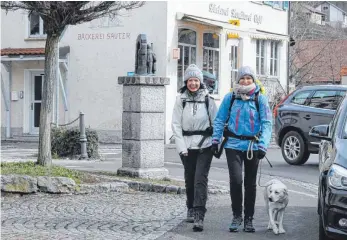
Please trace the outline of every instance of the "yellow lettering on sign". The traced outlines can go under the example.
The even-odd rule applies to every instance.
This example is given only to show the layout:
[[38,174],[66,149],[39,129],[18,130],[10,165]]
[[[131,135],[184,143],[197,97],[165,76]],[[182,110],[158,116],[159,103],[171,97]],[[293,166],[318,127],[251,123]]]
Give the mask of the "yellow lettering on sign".
[[229,20],[228,22],[232,25],[236,26],[240,26],[240,20]]

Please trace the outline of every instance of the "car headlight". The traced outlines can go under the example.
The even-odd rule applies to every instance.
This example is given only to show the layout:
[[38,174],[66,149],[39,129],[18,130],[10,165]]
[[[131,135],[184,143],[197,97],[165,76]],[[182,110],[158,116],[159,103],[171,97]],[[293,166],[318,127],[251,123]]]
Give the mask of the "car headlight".
[[328,177],[330,186],[337,189],[347,189],[347,169],[342,167],[338,165],[333,164],[328,173]]

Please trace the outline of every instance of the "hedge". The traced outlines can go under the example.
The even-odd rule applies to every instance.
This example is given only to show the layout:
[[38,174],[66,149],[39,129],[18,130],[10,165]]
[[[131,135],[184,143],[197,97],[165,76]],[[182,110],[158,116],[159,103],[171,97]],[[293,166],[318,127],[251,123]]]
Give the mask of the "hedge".
[[[81,155],[80,135],[80,131],[78,127],[70,128],[52,127],[51,132],[51,151],[52,155],[58,155],[58,157],[62,157],[77,158]],[[96,131],[92,129],[86,128],[87,145],[87,149],[88,157],[94,159],[99,157],[98,146],[99,148],[99,142],[98,135]]]

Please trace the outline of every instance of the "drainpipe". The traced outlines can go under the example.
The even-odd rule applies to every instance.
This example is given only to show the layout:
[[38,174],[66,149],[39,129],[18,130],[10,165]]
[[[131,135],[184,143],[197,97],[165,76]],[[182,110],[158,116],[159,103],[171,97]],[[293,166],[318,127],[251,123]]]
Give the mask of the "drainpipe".
[[288,14],[287,12],[288,17],[287,21],[288,29],[288,34],[287,34],[289,38],[287,45],[287,82],[286,80],[287,96],[289,93],[289,84],[290,78],[289,80],[290,74],[290,22],[291,8],[291,4],[289,0],[288,2]]

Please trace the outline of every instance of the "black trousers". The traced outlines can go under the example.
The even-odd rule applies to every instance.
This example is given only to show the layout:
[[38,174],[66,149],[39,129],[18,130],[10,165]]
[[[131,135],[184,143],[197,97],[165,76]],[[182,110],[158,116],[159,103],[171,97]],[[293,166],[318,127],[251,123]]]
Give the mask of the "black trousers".
[[188,150],[188,156],[186,157],[181,156],[181,159],[184,166],[184,172],[186,192],[187,199],[186,204],[188,209],[194,208],[197,211],[206,212],[206,207],[208,188],[208,176],[213,156],[210,147],[208,148],[202,149],[202,151],[196,150]]
[[233,215],[236,216],[242,216],[242,204],[243,200],[242,185],[242,165],[243,163],[245,168],[244,173],[244,187],[245,191],[244,198],[244,213],[245,217],[253,217],[254,213],[255,204],[256,196],[256,183],[257,173],[259,162],[257,155],[257,151],[254,151],[254,155],[252,160],[247,160],[247,151],[240,151],[232,149],[226,149],[226,154],[229,172],[230,188],[230,194],[231,198]]

